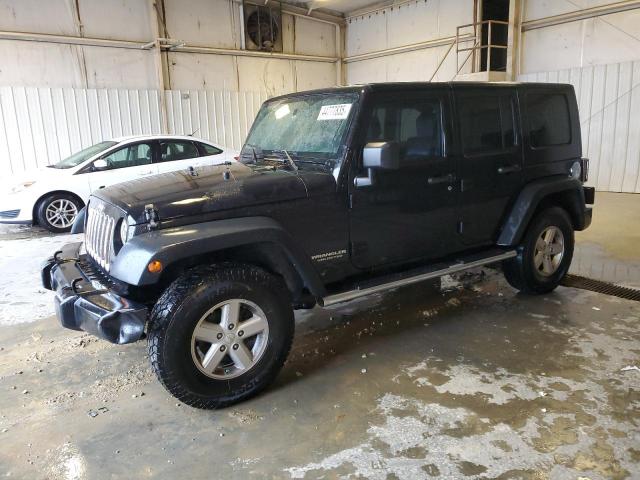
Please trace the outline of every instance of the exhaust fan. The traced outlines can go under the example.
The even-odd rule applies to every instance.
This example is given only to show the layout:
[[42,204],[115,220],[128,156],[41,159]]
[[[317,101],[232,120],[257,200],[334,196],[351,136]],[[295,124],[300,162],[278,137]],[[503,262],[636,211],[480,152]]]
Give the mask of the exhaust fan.
[[270,52],[282,52],[282,24],[281,7],[278,1],[277,6],[272,6],[275,2],[271,2],[267,5],[260,5],[244,2],[243,6],[244,10],[244,19],[245,41],[246,49]]

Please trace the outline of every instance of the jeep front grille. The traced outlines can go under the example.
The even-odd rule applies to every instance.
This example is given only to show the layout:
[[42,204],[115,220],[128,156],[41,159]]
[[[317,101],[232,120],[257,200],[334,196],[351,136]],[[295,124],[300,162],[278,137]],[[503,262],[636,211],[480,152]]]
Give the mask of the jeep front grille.
[[113,241],[117,220],[105,213],[103,209],[94,206],[90,203],[87,210],[87,218],[85,232],[85,243],[87,252],[99,266],[108,272],[113,252]]

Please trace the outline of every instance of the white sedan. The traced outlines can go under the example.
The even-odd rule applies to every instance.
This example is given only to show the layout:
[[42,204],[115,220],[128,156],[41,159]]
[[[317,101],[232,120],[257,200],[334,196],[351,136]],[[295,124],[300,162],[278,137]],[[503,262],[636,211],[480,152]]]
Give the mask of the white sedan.
[[188,136],[167,136],[156,135],[117,138],[90,146],[53,165],[31,172],[24,173],[0,194],[0,223],[21,224],[38,224],[54,233],[69,231],[79,211],[83,207],[92,191],[114,184],[151,175],[199,166],[220,164],[237,158],[238,152],[207,141]]

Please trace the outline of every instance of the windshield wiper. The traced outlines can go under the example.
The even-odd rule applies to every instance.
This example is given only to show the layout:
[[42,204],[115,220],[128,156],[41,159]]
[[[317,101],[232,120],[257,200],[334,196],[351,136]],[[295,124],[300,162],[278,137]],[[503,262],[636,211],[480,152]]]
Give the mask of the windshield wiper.
[[[257,164],[258,162],[258,157],[255,146],[246,143],[245,147],[241,153],[241,158],[244,158],[247,154],[251,154],[252,156],[253,163]],[[245,153],[244,151],[247,147],[251,149],[251,152],[247,152]]]
[[281,160],[284,160],[291,166],[292,170],[296,171],[297,172],[298,171],[298,167],[295,163],[286,149],[281,149],[279,150],[272,150],[272,152],[282,152],[284,155],[284,157],[280,157]]

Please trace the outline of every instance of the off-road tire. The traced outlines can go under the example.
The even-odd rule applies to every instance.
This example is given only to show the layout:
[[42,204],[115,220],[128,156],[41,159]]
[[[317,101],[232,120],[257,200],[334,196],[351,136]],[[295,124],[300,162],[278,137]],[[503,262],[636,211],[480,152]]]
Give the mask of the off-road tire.
[[[503,262],[503,271],[506,279],[511,286],[522,292],[530,294],[543,294],[553,291],[560,283],[569,270],[574,250],[574,232],[572,223],[566,211],[558,207],[552,207],[542,211],[533,218],[525,234],[521,244],[517,248],[518,256]],[[535,268],[534,256],[536,243],[544,230],[554,225],[561,231],[564,238],[564,253],[556,271],[551,276],[543,276]]]
[[[255,266],[226,264],[194,268],[186,272],[172,283],[161,296],[151,312],[148,329],[148,351],[152,367],[161,383],[174,397],[190,406],[203,409],[223,408],[247,399],[257,394],[274,380],[284,363],[290,350],[294,333],[294,320],[290,295],[282,280]],[[198,322],[207,310],[220,302],[231,298],[248,300],[259,306],[265,314],[269,325],[269,332],[266,349],[257,363],[245,373],[229,380],[218,380],[208,377],[198,369],[191,355],[191,337]]]
[[47,217],[47,209],[53,202],[70,202],[75,206],[76,212],[75,219],[83,206],[82,203],[76,196],[66,193],[52,193],[54,194],[48,195],[38,202],[35,210],[37,223],[42,227],[53,233],[61,233],[70,232],[73,221],[68,225],[63,227],[57,226],[51,223]]

